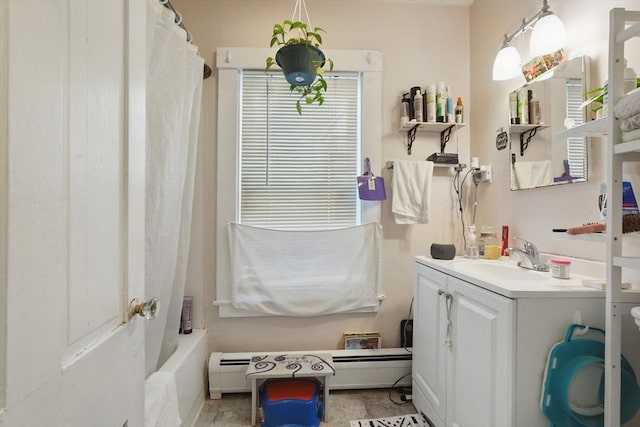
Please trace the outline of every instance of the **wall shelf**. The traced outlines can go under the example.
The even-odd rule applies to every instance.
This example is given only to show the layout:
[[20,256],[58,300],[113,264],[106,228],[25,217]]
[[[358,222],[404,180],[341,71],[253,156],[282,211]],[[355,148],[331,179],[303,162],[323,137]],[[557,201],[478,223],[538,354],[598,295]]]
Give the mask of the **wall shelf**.
[[606,136],[608,133],[608,118],[607,116],[594,120],[593,120],[566,130],[553,134],[553,140],[565,140],[571,137],[598,136]]
[[407,132],[407,154],[411,155],[411,149],[417,132],[425,132],[440,133],[440,140],[441,152],[442,154],[450,138],[451,133],[466,125],[466,123],[453,123],[431,122],[418,122],[412,121],[403,125],[399,128],[399,132]]
[[[607,243],[607,233],[587,233],[583,234],[571,235],[566,233],[558,232],[553,232],[553,238],[557,239],[579,241],[599,242],[603,243]],[[634,232],[630,233],[623,233],[622,238],[623,242],[640,243],[640,232]]]
[[530,131],[534,129],[545,129],[550,127],[551,126],[543,123],[538,124],[518,125],[509,125],[509,129],[510,133],[515,133],[519,134]]
[[541,124],[517,125],[509,125],[509,132],[512,134],[519,134],[520,146],[520,155],[524,157],[524,153],[528,147],[531,140],[536,134],[539,129],[545,129],[550,127],[550,125],[539,123]]

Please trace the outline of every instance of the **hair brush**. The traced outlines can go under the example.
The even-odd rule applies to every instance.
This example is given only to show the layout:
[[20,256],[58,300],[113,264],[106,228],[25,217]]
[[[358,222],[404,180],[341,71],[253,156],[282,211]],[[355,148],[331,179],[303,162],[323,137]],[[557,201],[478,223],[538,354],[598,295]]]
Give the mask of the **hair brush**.
[[[574,227],[569,228],[566,230],[567,234],[574,235],[580,234],[597,233],[606,232],[606,225],[603,221],[598,223],[589,223]],[[640,214],[631,214],[622,216],[622,234],[636,232],[640,231]]]

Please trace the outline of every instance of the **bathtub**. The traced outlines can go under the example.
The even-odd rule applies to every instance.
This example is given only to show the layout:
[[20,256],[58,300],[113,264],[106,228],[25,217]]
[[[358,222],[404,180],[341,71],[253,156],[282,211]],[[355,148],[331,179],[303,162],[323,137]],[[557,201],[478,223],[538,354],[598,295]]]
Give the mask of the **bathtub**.
[[186,427],[193,426],[205,401],[205,397],[207,377],[207,331],[203,329],[194,329],[191,334],[178,336],[178,346],[174,352],[158,371],[160,373],[174,374],[175,378],[178,410],[182,422],[181,426]]

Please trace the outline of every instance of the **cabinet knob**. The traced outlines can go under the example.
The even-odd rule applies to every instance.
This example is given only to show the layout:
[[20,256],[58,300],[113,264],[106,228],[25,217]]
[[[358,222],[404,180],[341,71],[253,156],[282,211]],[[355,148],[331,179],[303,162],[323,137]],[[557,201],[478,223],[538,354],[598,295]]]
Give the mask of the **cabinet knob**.
[[439,288],[441,289],[437,289],[439,290],[437,291],[439,296],[443,295],[445,293],[443,289]]

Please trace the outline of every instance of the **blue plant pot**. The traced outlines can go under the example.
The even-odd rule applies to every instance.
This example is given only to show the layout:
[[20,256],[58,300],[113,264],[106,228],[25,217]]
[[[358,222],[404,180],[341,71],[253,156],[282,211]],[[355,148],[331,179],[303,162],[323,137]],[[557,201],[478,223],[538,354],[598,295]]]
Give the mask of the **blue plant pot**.
[[325,62],[325,56],[322,51],[314,46],[306,44],[293,44],[281,47],[277,52],[275,58],[276,62],[282,69],[286,79],[291,85],[298,86],[306,86],[312,84],[317,75],[316,69],[318,66],[322,67]]

